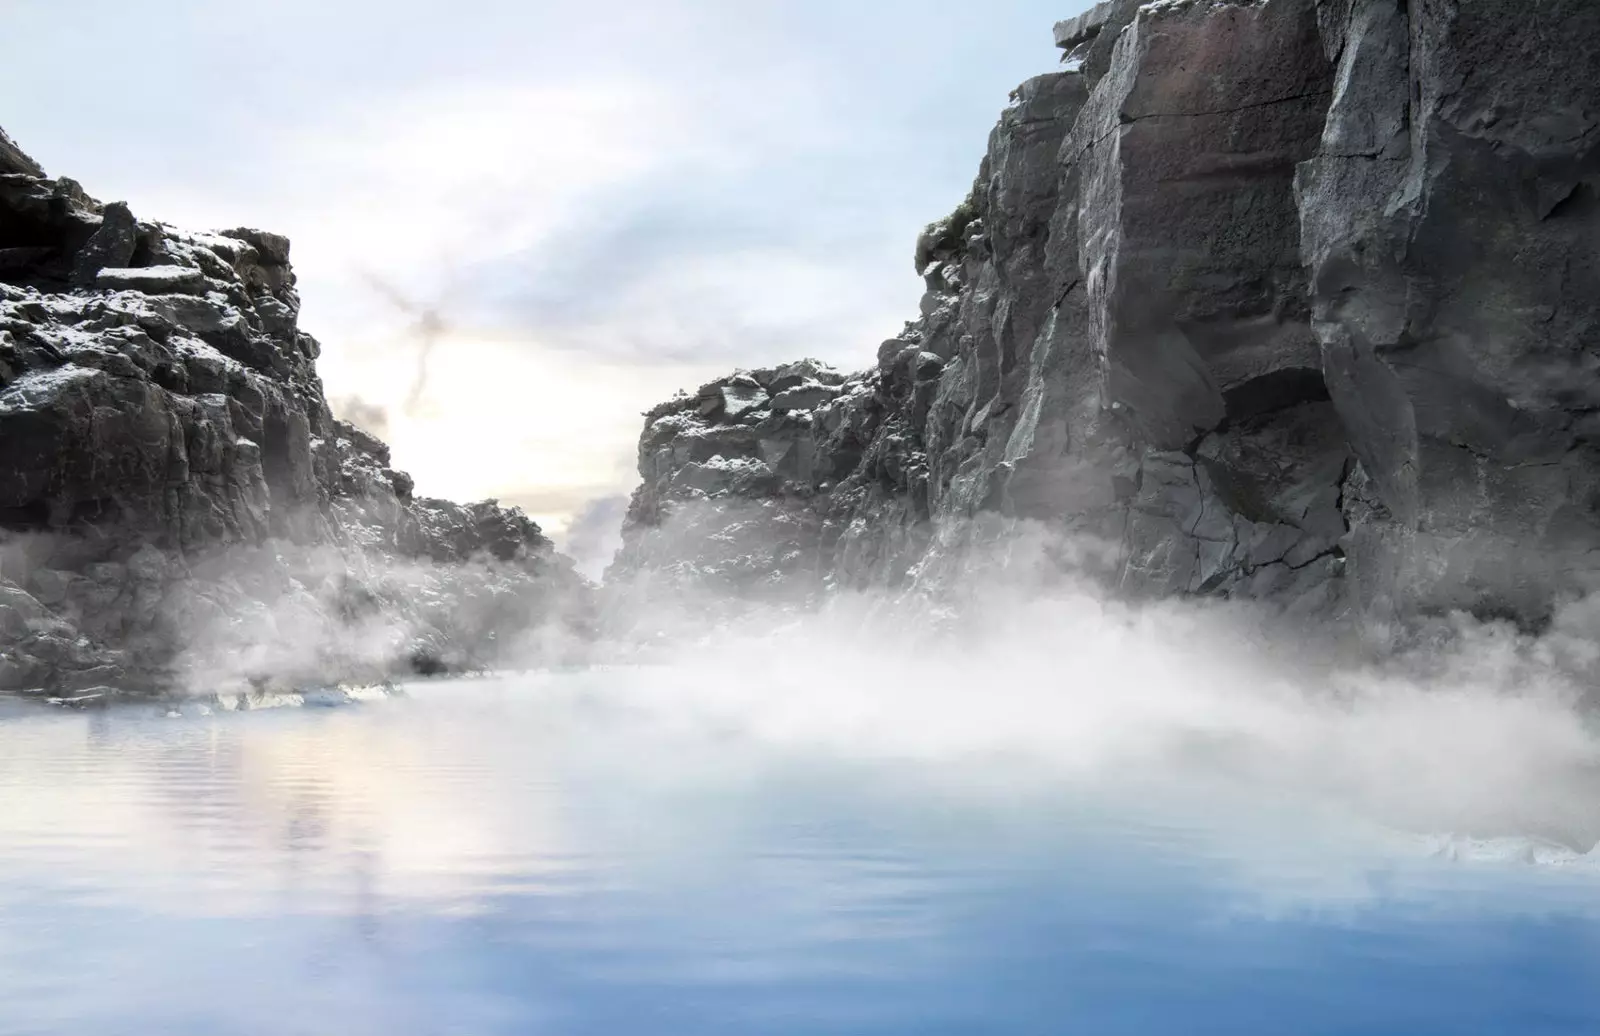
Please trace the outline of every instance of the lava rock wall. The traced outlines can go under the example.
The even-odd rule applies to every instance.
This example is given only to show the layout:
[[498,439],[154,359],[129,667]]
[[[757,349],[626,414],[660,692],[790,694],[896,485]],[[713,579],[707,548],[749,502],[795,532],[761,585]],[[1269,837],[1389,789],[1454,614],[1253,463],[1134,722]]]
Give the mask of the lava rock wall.
[[[1041,528],[1065,542],[1098,543],[1096,574],[1130,595],[1216,594],[1272,602],[1292,612],[1386,618],[1460,609],[1537,624],[1562,600],[1593,589],[1600,538],[1600,460],[1594,453],[1600,238],[1600,6],[1581,0],[1113,0],[1055,28],[1066,69],[1025,82],[995,128],[971,196],[917,241],[916,268],[928,284],[920,318],[880,348],[876,369],[834,379],[840,389],[781,413],[804,464],[741,445],[772,413],[727,402],[772,372],[744,372],[649,414],[620,575],[652,570],[668,554],[679,574],[739,571],[812,587],[930,585],[961,569],[977,547]],[[698,481],[683,472],[737,463],[738,478]],[[785,542],[787,564],[773,569],[762,544]]]

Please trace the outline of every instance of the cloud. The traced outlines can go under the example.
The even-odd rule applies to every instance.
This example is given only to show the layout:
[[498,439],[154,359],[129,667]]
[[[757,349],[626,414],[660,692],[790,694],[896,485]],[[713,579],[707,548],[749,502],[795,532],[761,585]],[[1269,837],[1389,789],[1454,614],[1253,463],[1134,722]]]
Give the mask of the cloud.
[[[292,166],[261,222],[289,232],[305,301],[301,324],[328,340],[320,373],[343,411],[370,419],[382,410],[396,465],[415,475],[420,493],[463,499],[525,496],[538,490],[550,504],[534,513],[541,522],[558,526],[582,503],[629,487],[640,411],[678,388],[711,376],[708,364],[617,362],[603,350],[563,352],[537,325],[474,327],[472,297],[509,252],[535,250],[609,191],[647,179],[675,154],[663,138],[688,135],[667,99],[618,81],[597,92],[470,83],[405,97],[380,112],[331,112],[323,124],[285,134],[283,154],[320,156],[315,169]],[[416,319],[369,286],[370,271],[438,313],[445,326],[432,359],[426,395],[412,414],[402,404],[413,391]],[[188,193],[151,206],[181,222],[208,225],[228,222],[223,199]]]
[[[321,311],[328,325],[342,331],[348,320],[386,311],[368,286],[350,291],[371,270],[430,300],[443,288],[455,287],[498,259],[541,242],[607,190],[648,178],[673,159],[670,142],[687,134],[682,114],[667,96],[640,83],[545,85],[488,80],[429,84],[386,99],[380,106],[333,105],[312,124],[278,127],[271,151],[282,156],[271,192],[252,206],[251,222],[280,228],[294,239],[296,266],[308,288],[307,313]],[[208,226],[240,221],[232,198],[176,183],[147,190],[142,204],[172,223]]]
[[354,394],[347,394],[329,399],[330,408],[335,417],[382,439],[388,435],[389,427],[388,411],[385,407],[371,403]]

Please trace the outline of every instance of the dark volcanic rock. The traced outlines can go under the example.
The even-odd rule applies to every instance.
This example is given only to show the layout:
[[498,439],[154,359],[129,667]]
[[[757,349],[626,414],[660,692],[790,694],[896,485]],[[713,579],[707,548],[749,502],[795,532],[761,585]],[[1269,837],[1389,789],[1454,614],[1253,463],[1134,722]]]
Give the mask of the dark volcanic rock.
[[1592,432],[1600,391],[1600,206],[1600,6],[1580,0],[1526,6],[1497,3],[1425,4],[1408,17],[1394,2],[1323,5],[1328,50],[1338,58],[1340,89],[1331,106],[1320,154],[1301,169],[1302,248],[1314,285],[1315,321],[1331,392],[1376,501],[1393,519],[1360,527],[1352,564],[1364,603],[1405,611],[1421,603],[1538,615],[1558,593],[1588,591],[1600,573],[1591,555],[1600,538],[1600,458]]
[[77,252],[73,268],[73,283],[78,286],[93,286],[102,270],[128,266],[138,246],[137,228],[133,215],[125,203],[115,202],[105,206],[102,212],[100,226]]
[[314,363],[320,347],[296,326],[299,306],[286,238],[250,229],[192,235],[137,221],[124,204],[98,205],[69,180],[49,180],[0,134],[0,691],[74,692],[89,684],[127,688],[201,690],[226,677],[319,680],[383,677],[417,663],[430,670],[487,664],[505,656],[519,635],[542,624],[567,622],[586,589],[532,521],[491,502],[469,506],[414,498],[410,478],[392,469],[385,445],[331,416]]
[[[1024,83],[994,132],[970,197],[917,241],[916,268],[928,285],[920,319],[880,347],[875,369],[847,379],[831,401],[752,371],[768,395],[702,408],[691,402],[651,412],[620,573],[648,572],[671,556],[682,574],[734,542],[760,586],[800,574],[807,585],[933,586],[978,544],[1042,528],[1065,543],[1096,543],[1100,574],[1129,593],[1239,595],[1307,612],[1394,618],[1456,608],[1537,623],[1562,598],[1594,587],[1600,534],[1600,358],[1600,4],[1577,0],[1528,5],[1488,0],[1112,0],[1055,28],[1069,69]],[[723,422],[754,431],[754,441],[718,435]],[[762,551],[786,543],[782,567]]]
[[32,177],[44,177],[44,171],[10,139],[4,130],[0,128],[0,175],[15,174]]

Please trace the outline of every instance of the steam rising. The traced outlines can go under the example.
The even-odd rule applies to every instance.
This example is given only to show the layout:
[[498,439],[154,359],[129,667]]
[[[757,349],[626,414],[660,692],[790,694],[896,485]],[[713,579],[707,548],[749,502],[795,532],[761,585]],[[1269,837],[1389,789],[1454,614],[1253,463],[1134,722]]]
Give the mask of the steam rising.
[[396,559],[374,551],[303,548],[273,542],[260,550],[232,550],[196,563],[196,580],[164,602],[164,620],[182,638],[178,668],[182,691],[199,696],[238,690],[241,684],[278,690],[320,685],[334,673],[347,682],[380,682],[409,669],[423,673],[565,663],[582,656],[580,582],[554,577],[554,562],[544,579],[530,579],[486,557],[459,562]]
[[387,409],[380,404],[369,401],[356,394],[349,394],[328,400],[334,416],[382,440],[388,439],[390,423]]
[[[160,601],[163,620],[186,636],[184,690],[204,696],[248,682],[311,683],[330,671],[382,679],[398,660],[432,651],[454,670],[635,662],[620,678],[581,682],[597,705],[640,717],[652,728],[729,736],[784,750],[1022,768],[1066,785],[1108,788],[1212,781],[1285,793],[1406,832],[1543,839],[1585,854],[1600,840],[1600,746],[1587,712],[1600,652],[1600,600],[1573,601],[1538,636],[1457,615],[1419,626],[1401,643],[1358,628],[1314,627],[1234,601],[1127,601],[1104,589],[1104,547],[1017,526],[991,545],[921,566],[919,584],[893,592],[830,591],[795,577],[792,592],[755,600],[697,586],[688,560],[676,572],[612,570],[597,640],[582,613],[591,590],[579,580],[508,582],[488,559],[464,563],[402,562],[357,547],[295,552],[282,543],[193,562],[193,588]],[[443,657],[461,643],[492,644],[492,657]],[[36,561],[13,549],[6,572],[20,580]],[[654,549],[671,556],[676,531],[669,521]],[[568,681],[536,684],[557,697],[576,686]],[[223,597],[208,600],[205,587],[225,587]]]
[[[1376,643],[1371,631],[1312,628],[1243,604],[1215,601],[1128,602],[1112,596],[1094,578],[1039,569],[1040,557],[1096,559],[1099,551],[1035,536],[1031,551],[1021,529],[995,558],[968,558],[961,581],[938,595],[835,594],[819,611],[800,613],[775,606],[697,638],[663,625],[661,665],[619,693],[629,709],[643,709],[653,723],[691,726],[782,745],[847,754],[932,761],[985,760],[1038,769],[1066,782],[1111,786],[1147,779],[1174,783],[1218,778],[1289,793],[1408,832],[1544,839],[1586,853],[1600,840],[1600,745],[1584,711],[1596,658],[1597,604],[1585,601],[1563,608],[1551,629],[1539,637],[1457,615],[1417,627],[1404,643]],[[711,608],[715,601],[679,602],[677,615]]]
[[581,571],[598,578],[610,563],[621,544],[621,530],[628,506],[628,500],[626,496],[614,495],[590,500],[575,514],[564,533],[561,544],[564,553],[573,559]]

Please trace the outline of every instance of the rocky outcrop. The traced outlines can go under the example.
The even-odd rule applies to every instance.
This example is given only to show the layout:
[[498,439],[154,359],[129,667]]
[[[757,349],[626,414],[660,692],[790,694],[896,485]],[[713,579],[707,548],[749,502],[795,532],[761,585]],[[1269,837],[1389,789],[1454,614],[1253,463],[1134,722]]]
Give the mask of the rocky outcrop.
[[[773,370],[718,381],[649,414],[620,574],[657,571],[670,553],[680,573],[741,571],[760,582],[802,573],[808,586],[926,586],[963,565],[974,545],[1042,529],[1097,575],[1130,594],[1211,594],[1269,601],[1296,613],[1386,619],[1458,608],[1538,624],[1563,597],[1588,592],[1600,571],[1600,459],[1592,451],[1599,342],[1600,8],[1586,0],[1519,5],[1482,0],[1115,0],[1055,27],[1066,68],[1020,86],[994,132],[970,197],[918,240],[915,264],[928,284],[920,318],[880,349],[878,365],[795,411],[774,408]],[[779,542],[781,567],[763,551]]]
[[317,680],[458,667],[492,659],[512,634],[558,615],[583,588],[534,523],[517,511],[417,498],[381,442],[332,416],[315,371],[319,343],[297,327],[298,304],[287,239],[253,229],[194,235],[135,218],[125,204],[99,204],[69,179],[51,179],[0,133],[0,651],[0,691],[36,691],[70,697],[119,689],[163,690],[225,676]]

